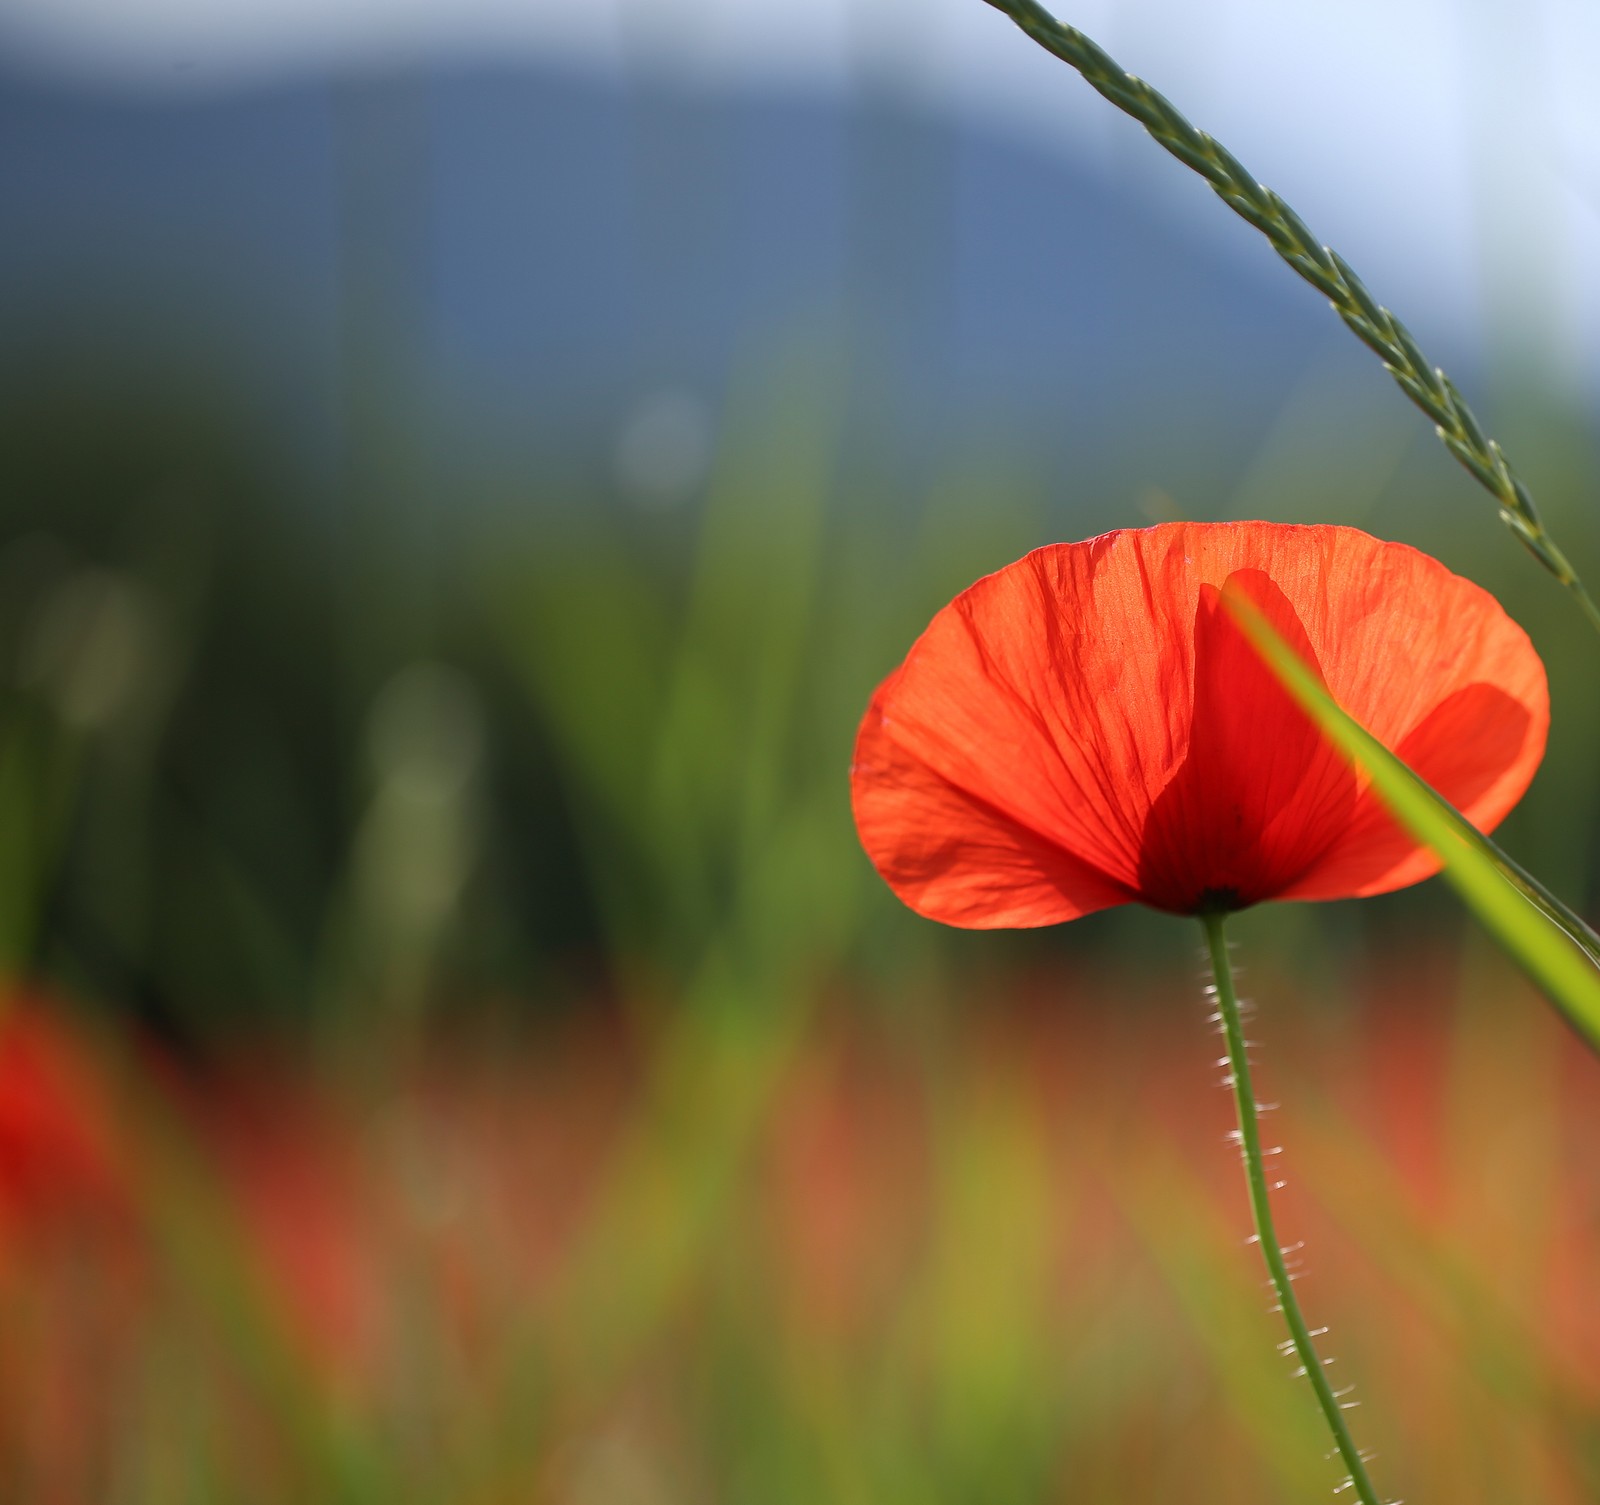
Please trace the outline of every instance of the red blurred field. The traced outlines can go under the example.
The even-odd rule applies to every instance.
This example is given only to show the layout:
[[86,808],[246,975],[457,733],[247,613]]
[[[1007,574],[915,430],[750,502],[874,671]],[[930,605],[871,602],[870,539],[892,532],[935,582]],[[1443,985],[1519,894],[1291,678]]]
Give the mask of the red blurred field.
[[[1035,976],[961,1008],[883,1011],[841,990],[781,1040],[683,1015],[650,1033],[608,1010],[523,1034],[514,1050],[438,1042],[421,1069],[381,1086],[319,1081],[304,1062],[241,1060],[198,1077],[76,1031],[61,1004],[17,1003],[0,1034],[4,1497],[18,1500],[356,1498],[586,1501],[787,1499],[1274,1500],[1332,1485],[1310,1400],[1280,1357],[1260,1278],[1196,982]],[[1501,966],[1438,956],[1371,970],[1341,1013],[1300,1001],[1288,977],[1260,976],[1262,1066],[1290,1185],[1280,1204],[1289,1237],[1307,1241],[1303,1299],[1364,1404],[1354,1421],[1387,1488],[1417,1499],[1592,1499],[1600,1385],[1600,1067]]]

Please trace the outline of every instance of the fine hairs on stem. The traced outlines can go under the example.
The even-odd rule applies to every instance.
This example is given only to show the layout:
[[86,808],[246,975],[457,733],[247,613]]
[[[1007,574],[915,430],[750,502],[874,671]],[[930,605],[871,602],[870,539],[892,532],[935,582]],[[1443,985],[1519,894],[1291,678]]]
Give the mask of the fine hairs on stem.
[[1100,95],[1142,124],[1158,144],[1205,179],[1226,205],[1266,236],[1279,255],[1300,277],[1324,295],[1347,325],[1379,358],[1406,395],[1431,420],[1447,449],[1496,501],[1503,522],[1545,568],[1571,593],[1591,624],[1600,631],[1600,609],[1544,525],[1528,489],[1444,372],[1429,362],[1401,321],[1375,300],[1346,261],[1321,242],[1278,194],[1261,184],[1226,148],[1190,123],[1161,93],[1123,68],[1084,33],[1056,19],[1035,0],[986,0],[1044,49],[1076,69]]
[[1202,917],[1213,978],[1217,1022],[1226,1043],[1226,1064],[1237,1115],[1236,1139],[1244,1166],[1257,1241],[1265,1258],[1274,1295],[1290,1331],[1287,1347],[1299,1361],[1300,1372],[1308,1379],[1334,1439],[1335,1448],[1348,1473],[1347,1485],[1362,1505],[1383,1505],[1366,1472],[1366,1460],[1351,1438],[1339,1394],[1333,1389],[1293,1290],[1293,1276],[1274,1224],[1258,1120],[1262,1107],[1255,1098],[1239,1003],[1220,912],[1211,912]]

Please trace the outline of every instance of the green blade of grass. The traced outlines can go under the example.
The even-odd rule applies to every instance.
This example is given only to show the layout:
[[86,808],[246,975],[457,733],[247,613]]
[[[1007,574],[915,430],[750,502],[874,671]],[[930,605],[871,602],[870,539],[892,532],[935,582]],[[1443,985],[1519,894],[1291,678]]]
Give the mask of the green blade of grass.
[[1087,35],[1055,18],[1036,0],[985,0],[1041,47],[1074,68],[1105,99],[1140,123],[1160,146],[1206,180],[1225,204],[1264,235],[1284,262],[1327,299],[1346,325],[1380,359],[1397,384],[1435,426],[1436,434],[1451,454],[1497,502],[1502,521],[1538,561],[1569,591],[1593,627],[1600,631],[1600,609],[1545,526],[1527,486],[1514,471],[1499,444],[1490,438],[1452,381],[1423,354],[1410,332],[1391,311],[1377,302],[1347,262],[1313,234],[1283,198],[1257,180],[1220,142],[1190,123],[1163,94],[1125,70]]
[[1310,669],[1251,602],[1230,591],[1223,598],[1257,652],[1324,734],[1371,778],[1374,788],[1398,823],[1440,858],[1444,875],[1482,925],[1522,967],[1590,1046],[1600,1052],[1600,936],[1473,826],[1465,817],[1341,708]]

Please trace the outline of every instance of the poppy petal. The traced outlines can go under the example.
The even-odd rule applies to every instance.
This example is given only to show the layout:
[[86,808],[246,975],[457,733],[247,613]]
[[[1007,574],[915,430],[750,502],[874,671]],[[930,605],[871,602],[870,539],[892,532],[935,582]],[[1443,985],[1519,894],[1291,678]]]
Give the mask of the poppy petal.
[[[1355,535],[1369,547],[1343,546],[1329,570],[1328,600],[1338,605],[1327,628],[1344,646],[1327,673],[1328,688],[1342,707],[1483,831],[1494,829],[1526,790],[1543,756],[1549,728],[1548,688],[1543,666],[1526,635],[1489,593],[1416,550]],[[1280,895],[1287,900],[1371,896],[1416,883],[1438,871],[1438,859],[1399,828],[1362,774],[1358,801],[1347,828],[1318,862]]]
[[[1045,548],[975,584],[935,617],[902,666],[876,693],[858,739],[852,782],[858,829],[870,857],[899,896],[928,917],[973,927],[1052,923],[1137,897],[1140,834],[1150,802],[1182,755],[1188,688],[1184,663],[1172,647],[1184,633],[1153,609],[1117,609],[1124,597],[1159,605],[1163,591],[1139,578],[1138,558],[1130,552],[1114,567],[1091,546]],[[1003,892],[1014,869],[1040,874],[1057,896],[1033,895],[1023,907],[1034,919],[1017,921]],[[1092,629],[1097,617],[1120,624],[1112,640]],[[948,884],[931,881],[936,852],[948,868]],[[941,896],[958,891],[963,899],[951,908]]]
[[[1533,709],[1494,686],[1479,681],[1449,695],[1393,749],[1398,757],[1460,810],[1479,830],[1492,831],[1520,798],[1542,754],[1548,718],[1535,728]],[[1310,872],[1283,891],[1286,900],[1370,896],[1408,886],[1435,874],[1442,864],[1431,850],[1420,846],[1396,821],[1370,786],[1360,797],[1347,829]]]
[[1134,898],[1129,889],[1029,828],[1024,822],[958,786],[900,744],[883,719],[881,690],[863,722],[854,755],[854,814],[861,837],[889,885],[909,906],[928,917],[966,928],[1024,928],[1060,923]]
[[1236,593],[1246,597],[1321,678],[1317,660],[1296,611],[1281,589],[1262,570],[1240,570],[1229,576],[1222,588],[1202,585],[1193,628],[1192,728],[1186,759],[1151,808],[1141,842],[1140,892],[1146,904],[1186,915],[1211,907],[1242,908],[1281,892],[1329,848],[1348,825],[1356,799],[1355,773],[1274,676],[1236,622],[1223,597]]

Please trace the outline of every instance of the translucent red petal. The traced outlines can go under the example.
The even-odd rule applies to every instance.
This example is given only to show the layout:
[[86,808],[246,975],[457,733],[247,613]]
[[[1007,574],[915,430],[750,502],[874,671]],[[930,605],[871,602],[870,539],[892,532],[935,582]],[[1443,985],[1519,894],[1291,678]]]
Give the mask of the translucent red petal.
[[872,700],[858,736],[852,779],[856,824],[873,863],[904,901],[928,917],[967,927],[1044,925],[1131,900],[1181,913],[1279,898],[1325,899],[1383,892],[1428,877],[1438,863],[1393,824],[1361,777],[1330,748],[1259,661],[1221,602],[1222,588],[1244,591],[1317,671],[1340,704],[1488,831],[1522,795],[1542,755],[1549,720],[1545,671],[1526,636],[1487,593],[1416,550],[1345,528],[1242,524],[1173,524],[1042,549],[974,585],[940,613]]

